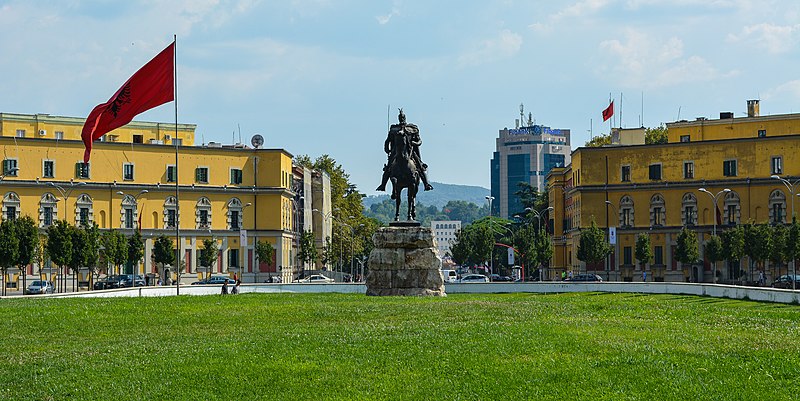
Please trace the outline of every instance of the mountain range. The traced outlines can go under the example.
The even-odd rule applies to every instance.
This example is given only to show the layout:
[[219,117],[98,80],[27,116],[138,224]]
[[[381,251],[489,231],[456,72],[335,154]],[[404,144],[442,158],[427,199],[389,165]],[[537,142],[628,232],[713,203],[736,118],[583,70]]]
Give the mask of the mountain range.
[[[460,185],[431,182],[434,187],[433,191],[420,191],[417,196],[417,203],[429,206],[435,206],[440,209],[450,201],[459,200],[474,203],[480,207],[488,201],[484,198],[490,194],[490,190],[479,186]],[[373,204],[380,203],[389,198],[389,193],[382,195],[371,195],[362,199],[362,203],[367,210]],[[407,198],[405,190],[402,195],[404,200]],[[388,184],[386,190],[390,190],[392,184]],[[419,188],[422,189],[422,184]]]

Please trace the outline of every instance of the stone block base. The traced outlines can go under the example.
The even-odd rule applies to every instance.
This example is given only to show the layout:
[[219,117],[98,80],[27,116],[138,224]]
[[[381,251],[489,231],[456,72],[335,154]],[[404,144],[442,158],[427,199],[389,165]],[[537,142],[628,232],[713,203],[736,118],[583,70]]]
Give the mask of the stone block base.
[[366,295],[385,296],[446,296],[444,289],[444,281],[441,272],[441,262],[433,245],[433,239],[431,230],[423,227],[383,227],[374,234],[373,239],[375,246],[370,255],[369,260],[370,271],[366,279],[367,290]]

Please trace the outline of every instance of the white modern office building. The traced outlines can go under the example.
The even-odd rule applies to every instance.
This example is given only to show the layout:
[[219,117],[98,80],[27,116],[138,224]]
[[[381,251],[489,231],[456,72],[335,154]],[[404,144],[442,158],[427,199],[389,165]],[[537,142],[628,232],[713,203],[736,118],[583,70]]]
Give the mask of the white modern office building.
[[431,227],[438,254],[440,258],[444,259],[450,255],[450,250],[456,239],[456,233],[461,230],[461,221],[450,220],[438,221],[431,221]]

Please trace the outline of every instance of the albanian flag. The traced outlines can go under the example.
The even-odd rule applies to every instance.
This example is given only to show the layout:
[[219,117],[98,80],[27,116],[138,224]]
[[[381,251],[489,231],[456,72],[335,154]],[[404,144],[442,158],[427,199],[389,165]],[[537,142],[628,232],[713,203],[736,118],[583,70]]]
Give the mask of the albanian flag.
[[175,44],[174,42],[166,48],[140,69],[105,103],[99,104],[92,110],[87,118],[82,130],[82,139],[85,146],[84,163],[88,163],[92,146],[92,142],[111,131],[127,124],[137,115],[152,108],[174,100],[174,58]]

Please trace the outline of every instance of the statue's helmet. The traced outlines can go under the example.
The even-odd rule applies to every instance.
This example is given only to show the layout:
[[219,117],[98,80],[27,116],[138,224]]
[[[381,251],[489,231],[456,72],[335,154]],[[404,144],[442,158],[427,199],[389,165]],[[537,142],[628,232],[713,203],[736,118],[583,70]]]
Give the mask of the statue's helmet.
[[406,117],[404,113],[402,108],[400,108],[399,111],[398,119],[401,124],[405,124],[406,122]]

